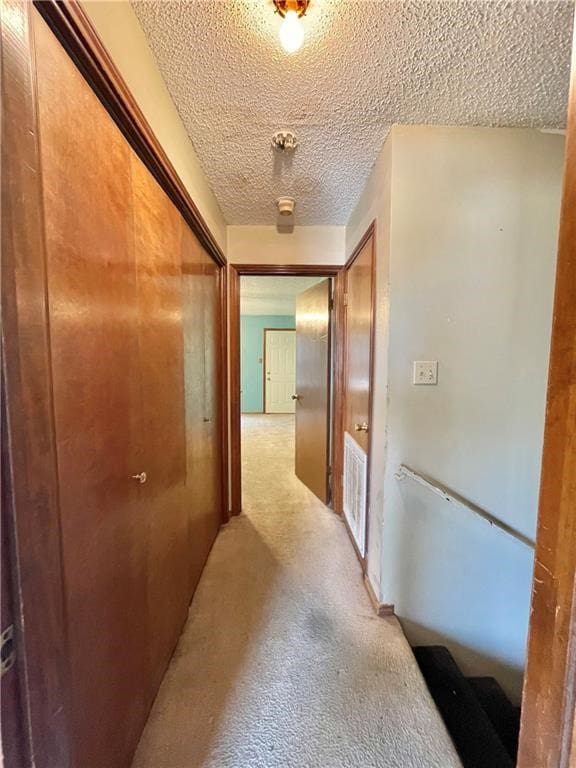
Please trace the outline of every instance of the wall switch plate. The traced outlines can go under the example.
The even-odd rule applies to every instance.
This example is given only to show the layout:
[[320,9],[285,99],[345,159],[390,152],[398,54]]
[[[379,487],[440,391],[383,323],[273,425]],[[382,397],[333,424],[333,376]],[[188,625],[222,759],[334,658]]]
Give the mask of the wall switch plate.
[[436,385],[438,380],[438,361],[413,361],[413,385]]

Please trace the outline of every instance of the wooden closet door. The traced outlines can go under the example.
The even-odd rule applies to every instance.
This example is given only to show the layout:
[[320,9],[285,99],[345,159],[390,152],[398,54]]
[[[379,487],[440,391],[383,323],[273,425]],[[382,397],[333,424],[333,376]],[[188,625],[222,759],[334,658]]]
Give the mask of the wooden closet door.
[[74,765],[80,768],[125,768],[129,763],[151,704],[146,668],[146,523],[142,516],[141,487],[131,476],[143,469],[136,269],[133,244],[130,177],[130,151],[125,140],[45,23],[34,13],[38,85],[38,99],[44,197],[52,363],[67,621]]
[[141,434],[137,437],[142,446],[142,464],[139,470],[146,472],[146,481],[142,486],[143,505],[141,523],[147,537],[147,642],[152,696],[161,680],[186,618],[190,595],[188,518],[184,496],[186,460],[185,445],[181,241],[183,223],[179,213],[138,157],[131,153],[135,253],[137,270],[140,366],[143,417]]
[[219,428],[216,405],[218,388],[216,360],[219,335],[218,317],[214,316],[214,296],[218,279],[215,267],[191,231],[184,225],[182,243],[182,258],[184,301],[184,349],[186,432],[186,496],[188,504],[190,535],[190,574],[194,590],[220,524],[219,490],[214,487],[220,483],[220,468],[215,436]]

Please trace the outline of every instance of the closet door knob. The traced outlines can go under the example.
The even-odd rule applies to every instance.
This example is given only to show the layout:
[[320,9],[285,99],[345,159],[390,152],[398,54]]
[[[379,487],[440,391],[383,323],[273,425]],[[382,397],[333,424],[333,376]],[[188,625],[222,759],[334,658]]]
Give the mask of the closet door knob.
[[144,484],[147,480],[147,476],[146,472],[140,472],[142,473],[135,474],[131,476],[131,478],[137,480],[140,484]]

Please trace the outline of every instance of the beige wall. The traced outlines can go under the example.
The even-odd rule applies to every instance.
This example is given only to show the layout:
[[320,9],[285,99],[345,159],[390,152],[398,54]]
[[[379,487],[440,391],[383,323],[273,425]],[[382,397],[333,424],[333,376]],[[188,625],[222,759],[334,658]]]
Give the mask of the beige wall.
[[[393,603],[411,641],[447,643],[466,673],[495,675],[513,698],[519,698],[524,660],[532,568],[532,552],[468,512],[447,502],[408,480],[401,483],[393,476],[402,462],[438,480],[532,538],[535,533],[563,155],[563,137],[530,130],[424,127],[396,127],[390,136],[347,231],[347,254],[374,215],[378,224],[378,297],[377,358],[373,428],[377,466],[371,516],[379,551],[370,550],[369,572],[384,603]],[[411,384],[413,360],[439,360],[438,386],[424,387]]]
[[297,265],[314,264],[342,264],[344,260],[345,246],[345,226],[295,226],[292,232],[279,232],[275,226],[229,226],[227,252],[230,263],[272,264],[293,264]]
[[103,1],[99,0],[82,0],[82,4],[107,49],[125,80],[148,122],[223,251],[226,251],[226,225],[218,204],[201,168],[196,154],[149,47],[143,31],[128,0]]

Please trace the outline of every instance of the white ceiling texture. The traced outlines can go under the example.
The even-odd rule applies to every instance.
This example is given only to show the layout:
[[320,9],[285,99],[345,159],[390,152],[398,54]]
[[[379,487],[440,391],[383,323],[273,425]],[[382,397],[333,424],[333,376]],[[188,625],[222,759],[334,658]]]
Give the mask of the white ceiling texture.
[[241,315],[294,315],[295,313],[297,295],[313,285],[325,279],[316,277],[292,277],[288,276],[272,277],[258,277],[242,276],[240,287]]
[[[285,54],[278,41],[279,18],[271,0],[136,0],[133,5],[228,224],[275,224],[275,200],[282,194],[296,198],[296,225],[346,224],[392,123],[503,126],[564,127],[567,96],[573,3],[568,0],[312,0],[303,22],[307,35],[302,49],[294,54]],[[278,156],[271,148],[271,135],[278,129],[295,130],[300,145],[291,157]]]

